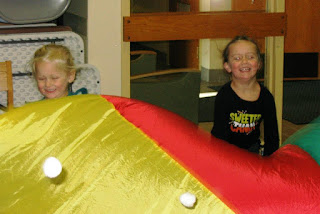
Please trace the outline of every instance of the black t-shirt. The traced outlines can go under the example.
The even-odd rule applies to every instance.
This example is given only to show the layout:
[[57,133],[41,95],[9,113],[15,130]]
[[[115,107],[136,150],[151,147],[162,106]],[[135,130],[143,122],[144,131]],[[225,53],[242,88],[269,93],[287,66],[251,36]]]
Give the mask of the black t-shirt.
[[[268,89],[261,85],[260,84],[261,89],[259,98],[255,101],[247,101],[243,100],[235,93],[231,87],[231,82],[227,82],[219,91],[215,101],[214,126],[211,132],[215,137],[222,139],[241,148],[249,150],[253,148],[259,148],[260,140],[260,125],[263,120],[264,122],[264,139],[265,143],[264,148],[264,155],[270,155],[279,148],[279,138],[275,104],[273,96]],[[259,152],[254,149],[253,152]]]

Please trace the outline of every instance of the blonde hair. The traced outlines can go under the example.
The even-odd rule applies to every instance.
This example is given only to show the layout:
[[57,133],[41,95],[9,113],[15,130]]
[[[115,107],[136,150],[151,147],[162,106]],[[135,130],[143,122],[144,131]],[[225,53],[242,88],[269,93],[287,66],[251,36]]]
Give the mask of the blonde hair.
[[36,51],[31,62],[32,71],[35,76],[36,72],[36,64],[40,62],[55,62],[57,66],[57,68],[64,71],[68,73],[73,70],[76,70],[72,54],[68,48],[62,45],[53,44],[49,44],[43,46],[37,50]]

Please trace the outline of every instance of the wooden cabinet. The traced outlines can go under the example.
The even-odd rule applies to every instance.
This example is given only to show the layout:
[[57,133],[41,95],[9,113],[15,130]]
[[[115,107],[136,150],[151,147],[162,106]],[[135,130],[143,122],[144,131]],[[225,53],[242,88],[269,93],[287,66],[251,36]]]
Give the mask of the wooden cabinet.
[[[304,1],[296,0],[287,0],[286,3],[287,25],[285,40],[285,45],[284,49],[285,53],[318,53],[318,63],[313,66],[318,68],[318,73],[317,78],[320,78],[320,21],[320,0],[302,0]],[[307,65],[310,63],[306,62],[304,63]]]
[[[285,5],[285,10],[287,17],[287,26],[285,40],[285,53],[297,53],[316,52],[320,52],[320,0],[286,0]],[[266,0],[232,0],[232,11],[266,11]]]
[[320,0],[287,0],[286,3],[287,25],[285,40],[285,52],[288,53],[317,52],[320,52]]

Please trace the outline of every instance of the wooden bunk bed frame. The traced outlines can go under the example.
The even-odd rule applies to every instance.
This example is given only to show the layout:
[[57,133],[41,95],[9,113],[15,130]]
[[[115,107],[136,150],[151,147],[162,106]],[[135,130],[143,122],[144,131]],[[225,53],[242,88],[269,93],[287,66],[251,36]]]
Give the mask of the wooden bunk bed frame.
[[232,11],[228,12],[198,12],[191,9],[192,12],[147,13],[135,14],[123,17],[123,40],[124,42],[182,40],[203,39],[230,38],[240,34],[247,34],[256,38],[266,38],[265,47],[268,51],[266,53],[267,61],[265,69],[265,84],[274,96],[277,107],[277,116],[281,143],[282,124],[283,84],[283,72],[276,71],[283,71],[284,51],[284,38],[286,31],[286,17],[284,1],[267,0],[267,5],[266,12],[236,12]]

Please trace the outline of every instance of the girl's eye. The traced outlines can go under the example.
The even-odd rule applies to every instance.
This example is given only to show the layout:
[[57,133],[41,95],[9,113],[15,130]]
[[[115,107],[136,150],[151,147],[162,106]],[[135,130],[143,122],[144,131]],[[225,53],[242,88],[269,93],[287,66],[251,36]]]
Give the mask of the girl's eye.
[[59,79],[59,77],[52,77],[52,79],[57,80],[55,79]]
[[43,78],[36,78],[40,81],[46,80]]
[[240,60],[242,58],[239,56],[235,56],[234,55],[233,60]]

